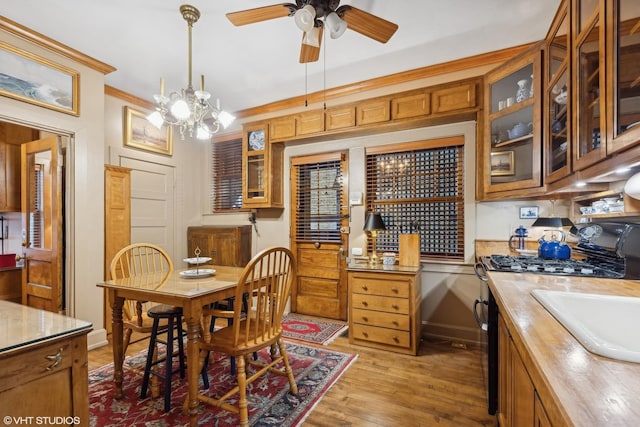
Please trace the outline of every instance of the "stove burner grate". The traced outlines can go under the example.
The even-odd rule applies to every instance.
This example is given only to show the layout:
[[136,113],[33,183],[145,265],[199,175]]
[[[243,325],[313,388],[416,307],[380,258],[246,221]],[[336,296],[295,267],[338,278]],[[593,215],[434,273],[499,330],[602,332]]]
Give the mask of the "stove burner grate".
[[607,262],[602,260],[588,259],[583,261],[572,259],[546,259],[538,257],[499,255],[491,255],[485,262],[489,270],[500,271],[523,272],[545,274],[575,276],[607,278],[620,278],[624,276],[623,267],[613,262]]

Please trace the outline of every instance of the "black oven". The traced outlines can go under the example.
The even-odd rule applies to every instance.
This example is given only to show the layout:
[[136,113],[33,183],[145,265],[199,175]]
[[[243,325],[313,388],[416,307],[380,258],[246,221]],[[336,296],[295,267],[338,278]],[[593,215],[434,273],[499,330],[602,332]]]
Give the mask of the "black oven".
[[486,283],[487,279],[485,267],[482,263],[478,263],[473,267],[477,276],[483,283],[480,293],[480,297],[474,302],[474,314],[476,321],[481,328],[487,335],[486,381],[487,383],[488,409],[488,413],[492,415],[496,415],[498,404],[498,330],[497,326],[498,320],[498,308],[494,297]]

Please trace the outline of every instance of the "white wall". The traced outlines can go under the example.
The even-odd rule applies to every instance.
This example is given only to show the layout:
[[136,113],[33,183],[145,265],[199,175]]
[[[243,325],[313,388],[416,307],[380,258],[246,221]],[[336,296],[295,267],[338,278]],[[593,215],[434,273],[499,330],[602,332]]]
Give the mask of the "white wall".
[[73,292],[70,296],[68,310],[70,315],[93,323],[95,329],[89,335],[89,345],[106,341],[102,326],[102,290],[95,286],[102,278],[104,204],[103,199],[104,126],[104,74],[8,33],[0,31],[0,40],[18,48],[28,51],[79,72],[80,113],[78,117],[4,97],[0,97],[0,120],[16,123],[70,136],[66,165],[68,206],[65,213],[71,221],[66,231],[68,239],[66,245],[68,260],[67,285]]

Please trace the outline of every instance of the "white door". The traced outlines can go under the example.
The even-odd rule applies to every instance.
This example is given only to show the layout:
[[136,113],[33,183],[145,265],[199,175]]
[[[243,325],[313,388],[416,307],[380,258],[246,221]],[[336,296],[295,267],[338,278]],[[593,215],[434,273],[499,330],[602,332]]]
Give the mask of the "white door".
[[131,174],[131,243],[147,242],[155,244],[165,249],[172,259],[175,259],[174,237],[175,233],[175,214],[174,209],[175,193],[175,167],[128,158],[121,156],[120,165],[132,169]]

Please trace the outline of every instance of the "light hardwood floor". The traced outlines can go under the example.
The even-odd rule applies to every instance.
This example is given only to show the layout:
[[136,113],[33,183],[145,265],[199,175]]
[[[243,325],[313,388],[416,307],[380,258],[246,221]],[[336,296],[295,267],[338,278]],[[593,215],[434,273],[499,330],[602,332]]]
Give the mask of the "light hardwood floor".
[[[453,348],[449,342],[423,341],[418,356],[410,356],[350,345],[346,337],[340,337],[327,347],[336,351],[358,354],[358,359],[327,393],[305,421],[304,426],[318,427],[375,426],[393,427],[398,426],[496,426],[495,417],[488,415],[486,408],[486,388],[485,375],[482,367],[484,355],[481,350]],[[111,345],[89,351],[89,370],[94,369],[112,361]],[[147,347],[148,340],[131,344],[128,355]]]

